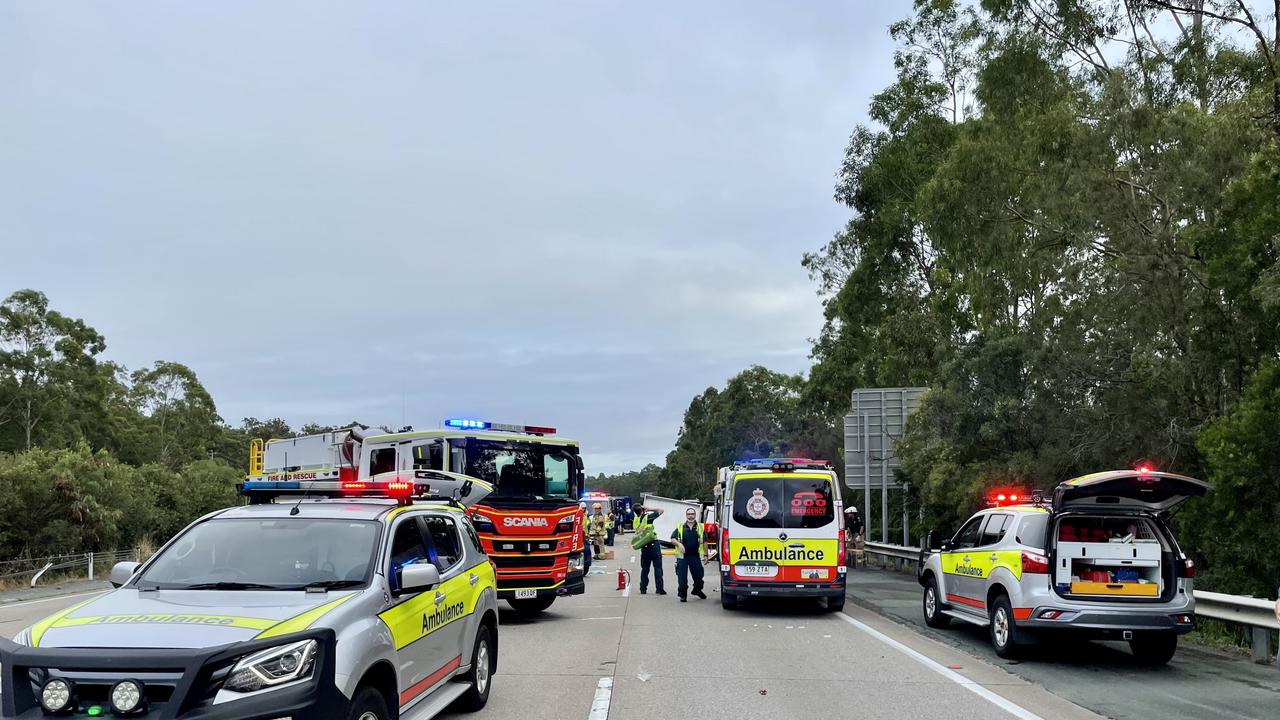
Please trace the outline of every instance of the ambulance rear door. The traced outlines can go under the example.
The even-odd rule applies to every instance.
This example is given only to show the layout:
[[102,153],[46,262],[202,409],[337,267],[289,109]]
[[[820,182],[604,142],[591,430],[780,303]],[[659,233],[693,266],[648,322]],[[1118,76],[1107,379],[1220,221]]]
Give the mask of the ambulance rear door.
[[838,498],[834,475],[828,471],[799,471],[785,473],[752,470],[737,472],[731,478],[729,514],[724,520],[728,528],[730,573],[734,579],[751,582],[803,583],[830,582],[837,581],[840,537]]

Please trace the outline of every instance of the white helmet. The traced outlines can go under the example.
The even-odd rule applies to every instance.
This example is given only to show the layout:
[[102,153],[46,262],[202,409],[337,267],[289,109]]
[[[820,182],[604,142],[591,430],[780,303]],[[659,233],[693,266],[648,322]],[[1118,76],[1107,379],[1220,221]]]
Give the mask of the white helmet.
[[845,513],[856,513],[858,512],[856,507],[854,506],[849,506],[849,507],[845,509]]

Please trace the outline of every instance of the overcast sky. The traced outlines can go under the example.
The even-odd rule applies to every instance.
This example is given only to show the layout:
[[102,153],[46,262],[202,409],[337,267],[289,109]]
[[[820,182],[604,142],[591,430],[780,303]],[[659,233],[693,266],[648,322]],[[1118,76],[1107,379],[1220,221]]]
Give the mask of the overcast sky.
[[691,397],[754,363],[790,373],[808,369],[809,342],[822,322],[820,300],[800,264],[801,254],[823,244],[849,216],[830,196],[847,136],[892,73],[887,24],[908,14],[910,3],[851,0],[803,2],[259,2],[57,2],[30,0],[0,4],[0,297],[27,286],[47,292],[55,309],[83,318],[107,337],[107,357],[134,369],[162,358],[192,366],[233,425],[245,416],[434,427],[450,415],[553,425],[581,441],[589,472],[628,470],[664,458]]

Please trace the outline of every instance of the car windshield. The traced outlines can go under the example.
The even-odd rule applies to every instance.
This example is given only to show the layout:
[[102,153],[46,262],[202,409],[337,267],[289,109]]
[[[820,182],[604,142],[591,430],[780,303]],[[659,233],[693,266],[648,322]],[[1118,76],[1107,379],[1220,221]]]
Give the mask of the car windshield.
[[733,520],[744,527],[767,529],[824,527],[834,520],[834,504],[831,482],[826,478],[811,478],[792,476],[764,476],[743,478],[736,482],[733,493]]
[[578,494],[577,474],[570,449],[532,443],[509,442],[473,441],[466,447],[466,465],[465,474],[494,484],[495,489],[490,498],[520,499],[567,498],[576,499]]
[[264,519],[213,519],[192,527],[161,552],[136,583],[139,587],[165,589],[302,589],[313,586],[354,587],[366,584],[371,576],[381,527],[377,522],[292,517]]

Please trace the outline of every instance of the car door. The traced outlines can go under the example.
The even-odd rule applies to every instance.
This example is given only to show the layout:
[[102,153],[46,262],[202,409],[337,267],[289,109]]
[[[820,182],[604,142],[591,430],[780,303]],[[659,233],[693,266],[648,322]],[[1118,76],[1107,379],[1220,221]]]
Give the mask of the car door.
[[1016,550],[1002,550],[1000,544],[1013,523],[1012,513],[990,513],[982,527],[977,544],[970,554],[972,566],[976,572],[971,578],[976,584],[975,599],[982,600],[982,609],[984,613],[988,610],[985,606],[989,580],[998,567],[1006,567],[1019,580],[1021,576],[1021,553]]
[[454,654],[446,636],[440,633],[442,626],[438,615],[443,609],[447,595],[443,588],[445,582],[424,591],[412,593],[400,591],[400,579],[403,568],[416,563],[436,562],[437,554],[429,536],[424,531],[423,514],[419,512],[402,512],[395,520],[391,530],[391,541],[384,557],[393,604],[378,615],[390,630],[398,652],[399,674],[401,689],[400,700],[402,707],[414,703],[441,679],[441,669]]
[[945,602],[962,611],[980,614],[984,609],[984,603],[981,598],[983,581],[973,577],[981,572],[974,567],[975,549],[978,544],[982,528],[987,519],[987,515],[979,515],[969,520],[955,535],[947,551],[941,554],[941,561],[944,583]]
[[479,576],[473,581],[464,561],[468,556],[457,520],[448,514],[430,514],[423,518],[424,527],[436,553],[434,561],[441,574],[442,582],[433,600],[436,604],[431,615],[424,620],[438,636],[443,655],[437,659],[439,666],[457,668],[463,658],[469,659],[470,644],[464,636],[467,623],[463,620],[475,610]]

